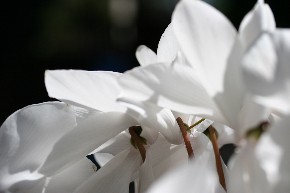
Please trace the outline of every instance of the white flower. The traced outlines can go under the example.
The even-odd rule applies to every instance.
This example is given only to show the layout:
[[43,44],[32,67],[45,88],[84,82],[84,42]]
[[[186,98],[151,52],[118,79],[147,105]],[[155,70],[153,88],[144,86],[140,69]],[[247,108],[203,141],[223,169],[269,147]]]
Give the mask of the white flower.
[[289,114],[290,110],[289,101],[290,92],[289,81],[289,62],[290,40],[290,33],[288,29],[278,29],[271,33],[266,33],[255,42],[252,46],[245,54],[243,62],[243,70],[245,78],[245,82],[249,88],[251,88],[252,93],[257,95],[260,103],[271,108],[276,112],[281,114]]
[[[133,104],[132,100],[141,103],[153,103],[161,107],[165,107],[181,113],[199,115],[224,124],[236,130],[238,139],[244,136],[247,130],[262,121],[267,120],[270,112],[267,108],[257,103],[252,95],[247,91],[242,78],[241,59],[245,50],[259,37],[266,31],[275,28],[271,12],[268,6],[261,1],[258,2],[253,11],[249,13],[243,21],[238,35],[230,22],[219,12],[207,4],[201,1],[183,0],[177,6],[174,11],[171,24],[180,49],[187,60],[175,60],[171,63],[167,63],[161,62],[136,68],[130,71],[126,72],[124,76],[120,77],[120,83],[122,87],[122,93],[118,100]],[[257,25],[261,23],[266,23],[270,25]]]
[[[54,145],[65,135],[71,131],[77,125],[76,117],[72,108],[63,103],[55,102],[50,102],[28,106],[12,114],[2,125],[0,131],[0,186],[0,192],[15,192],[22,191],[33,192],[32,188],[37,188],[36,185],[42,183],[46,176],[52,176],[59,173],[52,169],[49,174],[39,171],[47,164],[53,164],[54,160],[47,161],[48,156],[53,150]],[[82,171],[78,171],[80,175],[73,178],[71,182],[76,183],[75,179],[78,178],[83,180],[90,175],[91,175],[93,170],[81,170],[85,167],[90,168],[92,164],[89,161],[83,160],[75,166]],[[74,171],[68,170],[62,173],[58,176],[56,178],[52,177],[52,182],[55,179],[64,180],[63,176]],[[67,184],[63,184],[68,193],[73,190],[73,186]],[[34,192],[42,192],[39,189]],[[54,186],[49,185],[49,188]]]
[[[214,155],[211,143],[210,144],[209,139],[201,134],[203,141],[203,151],[198,152],[194,158],[189,163],[170,171],[160,179],[157,180],[156,183],[151,186],[147,193],[157,193],[161,192],[174,193],[179,192],[192,193],[199,192],[216,193],[221,192],[219,193],[224,193],[225,191],[220,184],[218,178]],[[225,166],[223,164],[225,173],[227,171]]]

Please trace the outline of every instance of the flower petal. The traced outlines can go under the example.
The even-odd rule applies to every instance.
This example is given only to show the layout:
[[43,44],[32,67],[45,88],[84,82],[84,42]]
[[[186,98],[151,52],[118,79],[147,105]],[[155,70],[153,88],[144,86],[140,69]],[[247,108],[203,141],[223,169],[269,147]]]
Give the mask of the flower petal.
[[82,122],[74,129],[58,141],[40,171],[41,172],[47,175],[53,175],[55,171],[60,171],[65,168],[81,159],[108,140],[129,127],[138,124],[132,118],[127,115],[123,113],[113,112],[107,113],[96,113],[95,115],[88,118]]
[[101,71],[95,72],[76,70],[56,70],[52,71],[45,71],[45,83],[49,96],[69,103],[78,106],[83,106],[95,109],[101,111],[105,112],[114,111],[121,112],[125,112],[126,109],[115,102],[116,98],[119,93],[119,87],[116,80],[120,74],[113,72],[103,72]]
[[74,193],[84,193],[96,192],[96,191],[100,192],[113,193],[113,192],[128,193],[129,191],[129,183],[131,182],[133,175],[137,170],[137,169],[141,164],[142,160],[137,150],[129,149],[122,152],[115,157],[103,167],[80,186]]
[[[289,99],[290,93],[289,81],[290,81],[289,77],[290,71],[289,64],[290,56],[289,58],[290,46],[290,30],[283,30],[279,29],[271,36],[274,46],[275,44],[275,52],[277,55],[277,59],[270,64],[268,65],[274,65],[274,69],[267,69],[270,71],[272,70],[273,78],[268,81],[263,81],[263,76],[261,75],[260,77],[256,75],[257,73],[253,70],[251,71],[244,67],[244,75],[248,87],[249,84],[249,79],[255,81],[256,87],[252,86],[253,87],[249,86],[254,94],[259,95],[259,102],[275,110],[279,113],[288,114],[290,111]],[[261,57],[265,57],[261,54],[253,55],[254,59],[260,60],[262,61]],[[263,47],[257,47],[256,45],[257,53],[263,53]],[[262,64],[265,70],[269,61],[266,61],[266,63]]]
[[265,172],[267,179],[267,184],[269,185],[273,192],[286,192],[289,190],[290,170],[289,164],[290,160],[290,152],[289,148],[290,144],[289,140],[290,132],[289,128],[290,120],[290,116],[288,115],[280,121],[276,123],[270,128],[268,132],[261,136],[260,140],[258,141],[255,153],[260,165]]
[[[25,175],[22,175],[23,172],[29,173],[33,174],[44,162],[52,150],[54,144],[63,136],[76,126],[76,121],[74,113],[70,107],[63,103],[57,102],[49,102],[40,104],[28,106],[12,114],[2,125],[0,131],[0,153],[1,157],[0,164],[0,168],[6,169],[10,172],[6,174],[13,176],[16,178],[18,174],[24,178],[21,180],[25,180]],[[7,179],[11,177],[6,177]]]
[[91,153],[93,154],[97,152],[98,153],[108,153],[114,155],[115,155],[125,150],[126,149],[128,149],[131,145],[130,141],[131,137],[129,133],[125,131],[122,132],[116,136],[110,139],[95,150]]
[[167,63],[171,63],[177,56],[177,54],[180,49],[176,38],[172,28],[172,24],[169,24],[167,28],[165,30],[160,39],[157,50],[157,61],[160,62]]
[[94,156],[95,161],[101,166],[99,167],[102,167],[111,160],[114,156],[112,154],[106,153],[95,153]]
[[152,185],[148,192],[149,193],[158,193],[162,192],[171,193],[182,192],[186,193],[199,192],[205,192],[209,193],[220,192],[224,192],[220,186],[216,172],[215,162],[213,153],[205,150],[202,154],[197,157],[190,163],[181,167],[175,169],[175,170],[170,172],[162,178]]
[[78,162],[55,176],[54,176],[49,179],[48,177],[47,182],[45,188],[45,193],[56,193],[54,192],[70,193],[74,191],[79,186],[93,175],[96,171],[95,165],[88,159],[84,158]]
[[267,3],[266,5],[263,0],[258,0],[253,10],[248,13],[244,18],[241,23],[239,30],[241,41],[242,42],[244,47],[248,47],[257,39],[258,39],[261,34],[267,31],[270,32],[274,31],[276,27],[275,20],[272,12],[270,8]]
[[146,191],[154,181],[155,179],[153,170],[152,165],[152,159],[151,150],[150,148],[146,150],[146,158],[144,162],[141,166],[139,170],[139,182],[138,184],[139,190],[138,192],[142,193],[146,192]]
[[[268,95],[274,91],[272,90],[277,90],[276,80],[278,70],[277,61],[278,60],[274,44],[270,35],[268,34],[262,34],[259,38],[247,51],[244,55],[242,62],[243,71],[245,84],[246,84],[248,89],[254,93],[264,95]],[[270,85],[274,83],[276,85]]]
[[226,66],[226,62],[232,48],[236,34],[236,30],[226,17],[224,16],[218,11],[206,3],[202,1],[183,0],[177,5],[173,14],[172,23],[175,34],[181,49],[187,59],[194,69],[196,69],[208,93],[212,96],[223,90],[223,79]]
[[238,141],[242,138],[245,137],[246,132],[259,124],[264,121],[268,121],[271,112],[270,109],[258,103],[257,102],[255,98],[249,98],[247,99],[246,99],[245,103],[240,112],[237,118],[238,123],[238,127],[235,131],[237,141]]
[[151,49],[144,45],[142,45],[138,47],[136,51],[136,57],[138,61],[141,66],[144,66],[155,63],[157,62],[157,58],[156,53],[154,53]]
[[242,193],[246,192],[251,193],[261,193],[268,192],[267,185],[265,178],[265,175],[257,159],[255,158],[254,153],[254,148],[253,144],[248,143],[250,144],[246,144],[235,157],[231,159],[229,164],[230,166],[230,170],[228,180],[229,180],[227,184],[228,192]]
[[164,174],[170,170],[183,164],[187,164],[188,162],[188,155],[184,146],[184,144],[178,145],[173,145],[169,143],[168,142],[162,135],[159,135],[159,136],[155,143],[152,145],[150,147],[152,162],[153,170],[155,178],[157,179]]
[[145,67],[139,67],[125,73],[120,79],[120,84],[122,88],[122,92],[118,99],[120,101],[134,104],[135,101],[143,102],[147,101],[162,107],[186,114],[197,114],[215,118],[214,119],[222,122],[226,122],[222,114],[220,113],[218,108],[212,99],[205,90],[200,81],[196,72],[190,67],[177,63],[173,63],[172,65],[164,64],[159,64],[149,65]]
[[182,142],[182,138],[179,127],[173,114],[169,109],[162,108],[155,105],[149,102],[138,102],[132,101],[134,102],[122,102],[122,104],[126,105],[128,109],[128,113],[138,121],[142,127],[142,131],[141,136],[147,139],[151,145],[156,141],[159,132],[171,143],[175,144],[179,144]]

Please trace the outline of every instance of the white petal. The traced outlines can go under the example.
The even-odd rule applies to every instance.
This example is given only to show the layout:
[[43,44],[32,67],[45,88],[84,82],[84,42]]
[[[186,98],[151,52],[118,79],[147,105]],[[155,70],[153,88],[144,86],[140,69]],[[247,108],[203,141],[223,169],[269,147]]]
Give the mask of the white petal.
[[76,122],[74,112],[65,104],[57,102],[51,102],[28,106],[12,114],[3,124],[0,131],[0,153],[1,157],[0,162],[1,173],[8,168],[9,173],[6,173],[6,180],[14,178],[18,178],[17,181],[21,181],[21,176],[23,177],[22,180],[26,180],[26,176],[21,174],[26,172],[27,180],[29,180],[29,172],[33,176],[35,171],[42,165],[52,150],[55,143],[63,136],[76,126]]
[[[43,189],[43,185],[42,180],[44,176],[43,175],[36,172],[33,172],[33,173],[28,170],[22,171],[17,173],[11,174],[8,167],[1,167],[0,176],[0,192],[8,192],[6,191],[13,192],[23,191],[34,192],[29,190],[34,189],[35,185],[39,191]],[[37,186],[40,182],[41,184]]]
[[135,102],[127,103],[123,102],[122,104],[126,105],[129,110],[128,113],[138,121],[142,127],[142,131],[141,136],[147,139],[151,145],[156,141],[159,132],[171,143],[175,144],[179,144],[182,142],[182,138],[179,127],[173,114],[169,109],[162,108],[148,102]]
[[262,33],[267,31],[269,32],[273,31],[276,27],[275,20],[272,12],[268,4],[265,4],[264,1],[259,0],[256,4],[253,10],[246,15],[241,23],[239,30],[240,37],[242,41],[244,47],[247,47],[255,41],[261,34]]
[[214,121],[213,127],[216,128],[216,129],[218,133],[218,143],[220,147],[221,147],[226,144],[234,143],[235,141],[235,131],[231,128],[225,125],[215,122]]
[[[242,64],[245,84],[246,84],[248,89],[249,89],[253,92],[258,94],[267,95],[277,89],[276,84],[277,72],[277,60],[278,60],[274,44],[269,34],[265,34],[260,36],[258,40],[248,49],[244,56],[242,60]],[[271,85],[274,83],[276,85]]]
[[268,121],[271,111],[266,107],[256,102],[255,98],[248,98],[245,102],[245,103],[240,112],[238,117],[237,118],[238,122],[238,126],[235,131],[237,141],[245,136],[246,132],[250,129],[257,126],[259,124],[264,121]]
[[184,146],[184,144],[178,145],[171,145],[169,142],[168,144],[167,140],[161,135],[160,134],[156,142],[151,146],[150,146],[152,162],[153,167],[154,175],[157,179],[164,174],[170,170],[183,164],[187,164],[188,162],[188,155]]
[[45,83],[49,96],[78,106],[83,106],[95,109],[101,111],[106,112],[113,111],[124,112],[125,108],[119,105],[115,102],[116,98],[119,93],[119,87],[116,80],[120,73],[98,71],[98,72],[75,70],[57,70],[53,71],[45,71]]
[[47,179],[47,184],[45,188],[45,193],[53,193],[57,192],[66,193],[70,193],[74,191],[79,186],[93,175],[96,171],[95,165],[88,159],[84,158],[78,162],[60,173],[55,176],[54,176],[49,179]]
[[244,80],[242,74],[241,63],[241,59],[243,52],[241,43],[239,39],[237,38],[235,43],[233,47],[227,62],[227,68],[225,73],[224,82],[224,92],[223,92],[216,96],[216,100],[230,124],[228,125],[232,127],[233,128],[237,127],[236,126],[236,118],[244,102],[244,99],[247,94],[247,92],[246,88],[244,84]]
[[[290,30],[278,30],[273,34],[272,39],[275,44],[275,48],[277,56],[277,60],[275,64],[275,68],[274,77],[270,82],[264,82],[260,81],[256,83],[258,87],[256,87],[251,90],[254,94],[260,95],[259,102],[269,107],[273,108],[276,112],[286,114],[290,112],[289,98],[290,94],[290,86],[289,82],[290,82],[289,76],[290,72],[289,64],[290,56],[289,58],[290,46]],[[245,79],[250,78],[257,78],[247,71],[245,71]],[[260,50],[264,49],[261,46]],[[264,94],[267,93],[267,95]]]
[[138,47],[136,51],[136,57],[138,61],[141,66],[145,66],[151,64],[153,64],[157,62],[157,58],[156,53],[155,53],[150,49],[146,46],[144,45],[142,45]]
[[155,179],[153,170],[152,165],[152,157],[150,148],[146,150],[146,158],[144,162],[141,166],[139,170],[139,185],[138,183],[139,191],[137,192],[143,193],[147,190],[154,181]]
[[158,62],[171,63],[177,56],[177,54],[180,49],[176,38],[172,28],[172,24],[169,24],[168,26],[162,35],[158,45],[157,52],[157,60]]
[[111,160],[114,156],[112,154],[106,153],[96,153],[95,152],[94,157],[96,161],[100,166],[101,167],[102,167]]
[[165,64],[157,64],[136,68],[125,73],[120,79],[120,84],[122,88],[122,92],[118,100],[129,103],[134,103],[134,101],[147,101],[169,109],[187,114],[195,114],[212,117],[214,120],[218,120],[222,122],[226,122],[223,116],[219,111],[218,108],[212,99],[205,90],[196,73],[192,68],[176,63],[171,65]]
[[290,188],[289,184],[290,180],[290,168],[289,164],[290,160],[290,152],[289,148],[290,144],[289,140],[290,132],[289,128],[290,120],[288,115],[282,120],[276,123],[270,128],[268,132],[261,136],[260,140],[258,142],[256,149],[256,155],[258,160],[266,175],[268,181],[267,184],[271,186],[272,192],[287,192]]
[[129,133],[125,131],[122,132],[116,136],[110,139],[95,150],[91,153],[93,154],[97,152],[100,153],[108,153],[114,155],[115,155],[127,149],[131,146],[130,139],[131,137]]
[[95,192],[114,193],[118,192],[123,193],[129,193],[129,184],[133,175],[142,162],[141,157],[137,151],[131,149],[122,152],[115,157],[97,172],[88,180],[79,187],[74,193],[91,193]]
[[40,171],[48,175],[52,175],[55,170],[61,171],[61,170],[78,161],[108,140],[129,127],[136,124],[135,120],[123,113],[112,112],[110,113],[98,113],[82,122],[73,130],[63,137],[57,142],[48,158]]
[[226,66],[226,61],[233,45],[236,34],[236,30],[228,20],[218,11],[209,5],[202,1],[183,0],[177,5],[173,14],[172,23],[175,34],[181,49],[189,62],[197,71],[199,76],[203,79],[206,89],[209,93],[212,96],[223,90],[223,79]]
[[162,192],[171,193],[182,192],[186,193],[199,192],[205,192],[209,193],[218,192],[224,192],[220,187],[217,176],[216,171],[215,165],[214,156],[212,152],[204,151],[204,153],[194,159],[193,158],[193,162],[180,168],[176,168],[175,170],[170,172],[158,181],[149,189],[148,193],[158,193]]
[[263,171],[258,161],[255,157],[254,152],[254,148],[253,144],[247,144],[246,146],[242,148],[234,158],[229,161],[230,169],[227,187],[229,192],[242,193],[263,193],[268,192],[267,189],[267,185],[264,172]]

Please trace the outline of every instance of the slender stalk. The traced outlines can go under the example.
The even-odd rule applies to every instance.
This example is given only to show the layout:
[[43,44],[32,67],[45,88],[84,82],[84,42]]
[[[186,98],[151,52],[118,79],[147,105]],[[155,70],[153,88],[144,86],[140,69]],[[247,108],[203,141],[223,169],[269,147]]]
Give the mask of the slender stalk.
[[209,129],[209,137],[213,146],[215,157],[217,170],[219,178],[220,183],[225,190],[227,190],[226,187],[225,179],[222,165],[221,158],[217,141],[217,138],[215,128],[213,126],[209,126],[208,131]]
[[199,124],[205,120],[203,117],[202,119],[201,119],[189,127],[188,129],[191,129]]
[[139,151],[143,161],[144,162],[146,158],[146,150],[143,144],[143,142],[140,137],[139,137],[135,131],[135,128],[137,127],[133,126],[129,128],[129,132],[137,147]]
[[190,142],[189,136],[187,132],[186,128],[181,118],[179,116],[176,120],[180,128],[184,141],[188,155],[189,158],[193,158],[194,156],[193,150]]

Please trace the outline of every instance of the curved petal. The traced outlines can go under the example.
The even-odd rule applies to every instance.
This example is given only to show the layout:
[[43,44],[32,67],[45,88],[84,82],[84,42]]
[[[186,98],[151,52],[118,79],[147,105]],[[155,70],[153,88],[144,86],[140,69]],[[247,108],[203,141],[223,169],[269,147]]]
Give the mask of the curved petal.
[[218,141],[219,147],[221,147],[226,144],[234,143],[235,141],[235,131],[231,128],[225,125],[215,122],[213,124],[214,129],[215,127],[218,133]]
[[133,175],[137,170],[141,163],[142,162],[141,157],[138,152],[132,149],[130,149],[122,152],[115,157],[103,167],[80,186],[74,193],[92,193],[98,191],[98,192],[115,193],[113,192],[128,193],[129,191],[129,184],[132,179]]
[[290,116],[288,115],[283,119],[275,124],[270,128],[268,133],[267,131],[264,135],[263,134],[257,144],[255,154],[261,166],[265,172],[267,180],[267,184],[269,185],[272,192],[286,192],[289,190],[290,170],[289,161],[290,163],[290,152],[289,148],[290,144],[289,140],[290,132],[289,128],[290,120]]
[[66,135],[61,138],[55,145],[53,149],[42,168],[41,168],[40,172],[49,175],[53,175],[55,171],[59,171],[78,161],[111,138],[115,136],[119,133],[131,126],[138,124],[132,118],[127,115],[123,113],[110,112],[108,113],[98,113],[88,118]]
[[236,34],[236,30],[226,17],[224,16],[218,11],[206,3],[202,1],[183,0],[177,5],[173,14],[172,23],[175,34],[181,49],[189,62],[197,71],[208,93],[212,96],[223,90],[223,79],[226,66],[226,62],[232,48]]
[[[259,95],[259,102],[275,110],[279,113],[288,114],[290,111],[289,101],[290,91],[289,77],[290,71],[289,64],[290,56],[289,58],[290,46],[290,30],[280,29],[275,32],[271,37],[271,39],[274,43],[275,47],[276,60],[270,65],[274,65],[274,69],[269,69],[270,71],[272,70],[273,78],[266,82],[261,77],[257,76],[257,72],[246,69],[243,71],[245,79],[250,80],[256,81],[256,87],[250,87],[253,93]],[[265,57],[261,54],[253,54],[254,59],[262,61],[261,57]],[[263,53],[263,47],[256,47],[257,53]],[[267,68],[266,62],[262,67]],[[249,81],[245,81],[248,87]]]
[[133,103],[136,101],[147,101],[162,107],[186,114],[194,114],[213,117],[213,120],[224,122],[226,121],[216,105],[204,88],[198,77],[197,72],[190,67],[182,65],[178,63],[173,63],[172,65],[164,64],[159,64],[149,65],[145,67],[139,67],[125,73],[120,79],[120,84],[122,88],[122,92],[117,101],[121,101],[129,103]]
[[177,56],[177,54],[180,49],[176,38],[172,28],[172,24],[169,24],[167,28],[165,30],[160,39],[157,50],[157,60],[158,62],[171,63]]
[[142,45],[138,47],[136,51],[136,54],[135,54],[138,61],[141,66],[144,66],[155,63],[157,62],[157,58],[156,53],[154,53],[151,49],[144,45]]
[[108,153],[114,155],[114,156],[123,151],[131,146],[131,142],[130,141],[131,137],[129,133],[125,131],[122,132],[116,136],[110,139],[95,150],[92,153],[92,154],[97,153]]
[[248,47],[263,33],[267,31],[270,32],[274,31],[276,27],[275,20],[272,12],[270,8],[267,3],[266,5],[263,0],[258,0],[253,10],[248,13],[244,18],[241,23],[239,30],[240,38],[242,42],[244,47]]
[[248,143],[245,147],[244,146],[236,156],[231,159],[229,165],[230,165],[230,169],[227,186],[229,192],[242,193],[246,192],[251,193],[263,193],[268,192],[267,185],[265,177],[265,174],[262,169],[257,159],[255,158],[254,153],[254,148],[253,144]]
[[[2,125],[0,131],[0,153],[1,157],[0,162],[0,177],[3,178],[3,174],[5,179],[14,181],[29,180],[30,176],[39,176],[39,174],[35,173],[44,162],[52,150],[55,143],[63,136],[73,129],[76,125],[76,121],[74,113],[70,107],[63,103],[57,102],[50,102],[28,106],[12,114]],[[8,185],[0,184],[2,185],[7,187]],[[18,178],[18,180],[11,180]],[[5,181],[0,180],[1,182]]]
[[258,103],[257,103],[255,98],[250,98],[246,99],[245,103],[240,111],[240,112],[237,118],[238,126],[236,130],[235,131],[237,141],[238,141],[245,136],[246,132],[250,129],[257,126],[259,124],[264,121],[268,121],[271,112],[270,109]]
[[183,166],[184,167],[179,167],[174,170],[170,172],[150,187],[148,193],[158,193],[162,192],[171,193],[182,192],[186,193],[199,192],[206,192],[210,193],[219,192],[225,192],[220,186],[219,184],[215,166],[214,155],[212,152],[205,151],[190,163]]
[[96,173],[95,165],[88,159],[84,158],[78,162],[60,173],[55,176],[48,178],[46,184],[45,189],[45,193],[56,193],[54,192],[70,193],[74,191],[79,186],[88,179],[94,174]]
[[139,122],[143,129],[140,135],[148,140],[150,144],[153,144],[156,140],[158,136],[158,131],[171,143],[175,144],[179,144],[182,142],[182,138],[179,127],[173,114],[169,109],[162,108],[155,105],[149,102],[134,102],[136,101],[128,103],[124,102],[121,103],[127,106],[128,110],[128,114],[135,118]]
[[278,59],[275,48],[275,46],[270,35],[268,34],[262,34],[259,38],[245,53],[242,60],[242,69],[243,71],[245,84],[246,84],[248,89],[254,93],[263,95],[267,95],[274,92],[277,88],[275,83],[277,83],[276,79],[278,71],[277,61]]
[[98,72],[75,70],[56,70],[52,71],[45,71],[45,83],[47,91],[50,97],[56,98],[65,102],[78,106],[83,106],[95,109],[101,111],[105,112],[114,111],[121,112],[125,112],[126,109],[115,102],[116,99],[119,93],[119,88],[118,84],[116,80],[120,74],[114,72],[96,71]]
[[110,161],[114,156],[112,154],[106,153],[95,153],[94,156],[95,161],[99,164],[100,167],[102,167]]
[[152,165],[152,160],[151,162],[152,157],[150,148],[146,150],[146,158],[144,162],[141,166],[139,170],[139,182],[138,186],[139,188],[139,192],[142,193],[146,192],[146,191],[154,181],[155,179],[153,170]]
[[169,143],[168,142],[162,135],[159,135],[159,136],[157,140],[150,148],[152,156],[151,155],[154,175],[156,179],[163,175],[170,170],[181,165],[189,163],[188,162],[188,155],[185,148],[183,144],[179,145],[173,145]]

